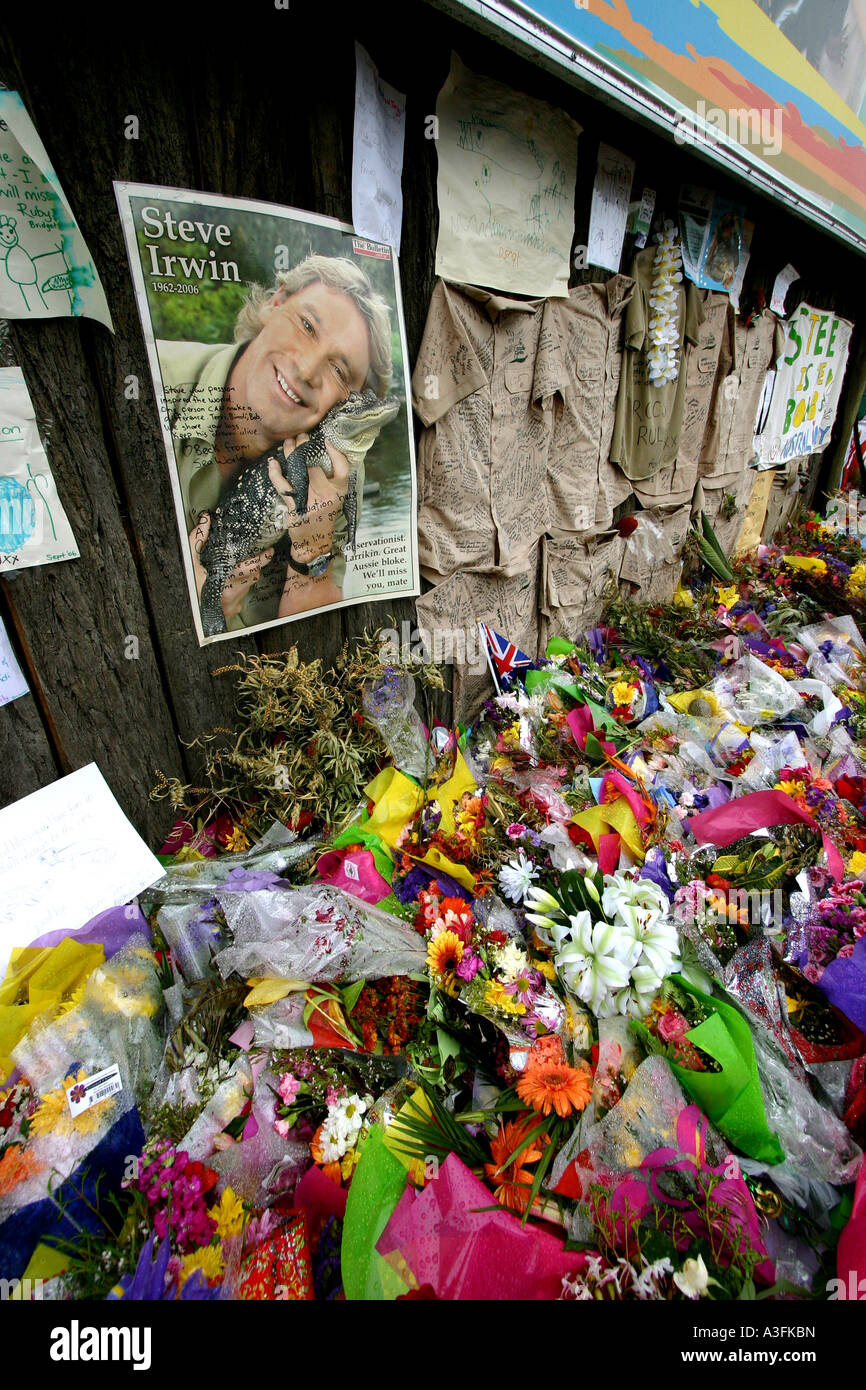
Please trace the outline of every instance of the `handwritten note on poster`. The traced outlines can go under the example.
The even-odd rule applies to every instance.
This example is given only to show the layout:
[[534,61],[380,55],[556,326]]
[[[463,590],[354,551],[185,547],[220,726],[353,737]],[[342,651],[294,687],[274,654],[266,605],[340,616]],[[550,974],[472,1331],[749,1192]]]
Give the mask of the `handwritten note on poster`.
[[34,319],[85,315],[96,319],[113,331],[109,308],[94,264],[44,147],[18,93],[0,89],[0,318]]
[[92,763],[0,810],[0,843],[3,847],[3,892],[0,896],[0,979],[4,974],[12,948],[26,945],[47,932],[62,929],[74,932],[103,910],[125,904],[163,875],[163,868],[127,820],[96,765]]
[[405,127],[405,96],[383,82],[367,52],[356,42],[356,81],[352,191],[352,212],[354,228],[359,235],[393,247],[399,256],[402,218],[402,194],[401,183]]
[[597,171],[592,196],[587,260],[589,264],[615,271],[619,270],[629,210],[629,201],[635,169],[635,161],[614,148],[602,143],[599,148]]
[[0,706],[7,704],[28,692],[29,688],[18,663],[3,622],[0,617]]
[[79,557],[79,551],[69,523],[58,496],[55,483],[38,432],[34,412],[21,367],[0,368],[0,573]]
[[580,126],[558,109],[472,73],[452,54],[451,72],[436,101],[439,222],[435,272],[443,279],[517,293],[551,297],[568,295],[569,261],[574,232],[574,196]]

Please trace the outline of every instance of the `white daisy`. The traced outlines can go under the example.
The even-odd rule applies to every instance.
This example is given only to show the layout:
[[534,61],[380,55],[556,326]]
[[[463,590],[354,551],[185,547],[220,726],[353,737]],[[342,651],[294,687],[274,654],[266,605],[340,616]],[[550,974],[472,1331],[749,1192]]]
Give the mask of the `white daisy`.
[[499,875],[499,885],[506,897],[514,903],[524,902],[528,891],[531,887],[534,879],[538,877],[538,868],[525,855],[521,849],[517,859],[511,860],[500,868]]

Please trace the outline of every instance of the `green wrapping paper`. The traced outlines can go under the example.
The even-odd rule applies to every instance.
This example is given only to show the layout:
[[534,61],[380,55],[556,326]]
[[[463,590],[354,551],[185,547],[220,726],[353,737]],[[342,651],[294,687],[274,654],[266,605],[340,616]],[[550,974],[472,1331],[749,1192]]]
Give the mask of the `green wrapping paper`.
[[713,1011],[708,1018],[685,1034],[685,1038],[720,1064],[721,1072],[696,1072],[671,1062],[672,1070],[683,1087],[725,1138],[748,1157],[770,1164],[782,1163],[785,1156],[778,1139],[768,1127],[755,1055],[749,1026],[736,1009],[719,999],[702,993],[680,976],[673,975],[672,980]]
[[381,1125],[372,1128],[364,1145],[349,1190],[342,1238],[341,1261],[343,1285],[346,1301],[371,1301],[392,1300],[407,1291],[407,1286],[377,1251],[376,1245],[402,1195],[408,1179],[407,1168],[385,1147]]

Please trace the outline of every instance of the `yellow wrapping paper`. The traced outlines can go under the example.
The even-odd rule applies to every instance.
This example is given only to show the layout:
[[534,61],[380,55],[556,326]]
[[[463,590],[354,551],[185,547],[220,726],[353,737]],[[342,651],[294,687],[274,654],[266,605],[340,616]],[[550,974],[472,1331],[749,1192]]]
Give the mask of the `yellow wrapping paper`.
[[573,817],[571,821],[587,831],[592,839],[597,854],[600,836],[614,831],[619,834],[623,842],[636,859],[643,860],[645,853],[638,825],[630,806],[624,797],[619,797],[609,803],[588,808]]
[[[394,767],[385,769],[365,787],[366,796],[375,803],[370,818],[364,824],[364,830],[375,833],[393,850],[402,831],[424,802],[435,800],[441,809],[441,829],[445,835],[453,835],[455,830],[454,807],[465,793],[475,790],[475,782],[462,756],[458,751],[453,774],[445,783],[426,792]],[[441,869],[470,891],[474,891],[474,877],[466,867],[455,862],[434,846],[419,860],[434,869]]]
[[7,1076],[14,1068],[11,1051],[25,1035],[35,1019],[43,1014],[51,1015],[62,1002],[83,985],[96,968],[104,963],[104,949],[101,943],[83,944],[68,936],[54,947],[29,947],[13,949],[7,971],[0,988],[0,1076]]

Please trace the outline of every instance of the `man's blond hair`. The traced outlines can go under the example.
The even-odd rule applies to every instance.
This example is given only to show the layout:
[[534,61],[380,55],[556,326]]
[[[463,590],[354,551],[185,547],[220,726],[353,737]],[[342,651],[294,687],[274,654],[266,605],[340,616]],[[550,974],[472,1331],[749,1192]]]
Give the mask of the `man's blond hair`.
[[264,325],[263,310],[274,294],[281,289],[290,295],[318,281],[345,294],[353,301],[367,324],[370,346],[370,370],[367,382],[379,397],[384,397],[389,389],[393,370],[390,313],[387,301],[375,291],[365,271],[351,259],[311,254],[289,271],[277,272],[272,288],[253,285],[236,321],[234,336],[236,342],[247,342],[256,337]]

